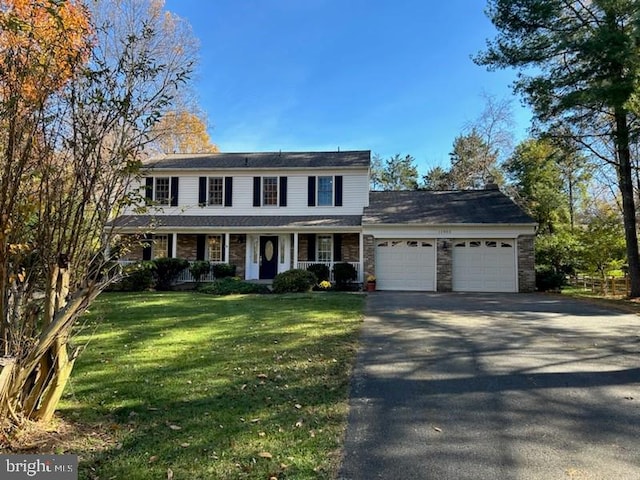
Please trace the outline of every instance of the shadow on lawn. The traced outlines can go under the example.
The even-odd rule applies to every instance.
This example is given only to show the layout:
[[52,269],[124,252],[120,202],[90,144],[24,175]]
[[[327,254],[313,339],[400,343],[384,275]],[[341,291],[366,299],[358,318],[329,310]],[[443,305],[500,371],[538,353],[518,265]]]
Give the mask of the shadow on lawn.
[[[117,448],[94,454],[86,452],[88,461],[82,462],[80,478],[165,478],[169,467],[180,478],[262,478],[267,472],[276,473],[286,467],[288,474],[298,478],[319,478],[317,459],[300,458],[300,451],[322,442],[322,449],[335,449],[343,426],[349,381],[348,372],[355,355],[354,344],[358,321],[353,319],[348,329],[334,318],[341,310],[324,301],[323,309],[328,320],[317,318],[303,321],[318,310],[318,300],[280,301],[278,297],[216,300],[186,293],[187,306],[181,305],[179,315],[162,302],[171,296],[139,295],[136,302],[111,295],[102,300],[113,310],[98,331],[98,337],[79,361],[70,393],[72,403],[63,414],[83,419],[95,420],[107,418],[120,443]],[[325,322],[326,335],[318,335],[318,322]],[[282,306],[295,311],[297,315],[283,315]],[[263,458],[258,455],[268,448],[273,458]],[[275,311],[290,320],[272,320]],[[162,347],[162,359],[150,351]]]

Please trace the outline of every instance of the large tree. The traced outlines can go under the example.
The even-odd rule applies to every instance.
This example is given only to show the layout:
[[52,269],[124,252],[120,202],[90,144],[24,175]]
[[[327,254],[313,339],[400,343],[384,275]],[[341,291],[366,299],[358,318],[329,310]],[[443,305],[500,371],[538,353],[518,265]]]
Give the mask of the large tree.
[[139,0],[91,2],[93,17],[78,2],[53,0],[37,2],[22,0],[0,0],[0,133],[0,210],[2,217],[0,233],[0,368],[0,415],[18,422],[24,418],[47,420],[52,415],[72,369],[78,350],[70,347],[69,341],[75,324],[97,295],[117,276],[112,263],[117,231],[108,222],[124,205],[136,200],[127,194],[129,179],[139,171],[141,154],[159,117],[171,107],[171,101],[191,70],[194,59],[176,43],[176,18],[166,14],[158,1]]
[[385,160],[376,154],[372,159],[371,174],[371,185],[374,190],[414,190],[418,188],[418,174],[414,157],[407,155],[402,157],[399,153]]
[[514,89],[523,95],[533,109],[536,119],[542,124],[555,124],[570,125],[575,137],[585,144],[605,138],[612,142],[614,155],[608,161],[616,166],[623,213],[627,257],[631,282],[630,297],[640,297],[640,269],[630,148],[632,135],[633,104],[640,78],[640,3],[636,0],[599,0],[583,1],[561,0],[489,0],[487,13],[498,32],[496,38],[488,43],[486,50],[475,58],[478,63],[493,68],[518,68],[520,73]]

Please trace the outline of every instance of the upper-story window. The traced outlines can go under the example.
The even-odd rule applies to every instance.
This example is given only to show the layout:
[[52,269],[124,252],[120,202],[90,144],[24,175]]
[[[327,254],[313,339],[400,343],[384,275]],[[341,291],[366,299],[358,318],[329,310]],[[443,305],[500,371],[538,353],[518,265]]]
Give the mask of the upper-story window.
[[198,203],[200,207],[211,206],[223,206],[228,207],[232,206],[233,188],[233,177],[211,176],[213,177],[199,177]]
[[338,207],[343,205],[343,176],[308,176],[308,207],[323,206],[333,206]]
[[283,176],[279,177],[275,176],[267,176],[263,177],[254,177],[253,190],[253,207],[268,206],[278,206],[283,207],[287,206],[287,177]]
[[318,176],[317,179],[317,206],[333,206],[333,183],[334,181],[333,176]]
[[160,177],[146,177],[145,190],[145,196],[148,203],[154,202],[158,205],[165,205],[178,206],[178,195],[179,177]]
[[157,204],[164,205],[169,205],[170,201],[170,177],[155,177],[154,200]]
[[223,178],[221,177],[209,177],[208,182],[208,200],[206,204],[216,206],[222,206],[223,204],[224,195]]
[[263,177],[262,194],[262,206],[278,206],[278,177]]

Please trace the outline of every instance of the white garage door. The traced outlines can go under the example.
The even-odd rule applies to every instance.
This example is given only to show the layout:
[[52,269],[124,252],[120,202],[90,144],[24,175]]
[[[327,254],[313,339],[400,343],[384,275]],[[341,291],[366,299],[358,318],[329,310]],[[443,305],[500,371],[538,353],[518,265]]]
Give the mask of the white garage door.
[[427,239],[376,239],[376,265],[377,289],[384,290],[402,290],[435,291],[435,241]]
[[514,240],[504,239],[472,239],[470,240],[454,240],[453,245],[453,267],[452,278],[454,291],[477,292],[516,292],[516,244]]

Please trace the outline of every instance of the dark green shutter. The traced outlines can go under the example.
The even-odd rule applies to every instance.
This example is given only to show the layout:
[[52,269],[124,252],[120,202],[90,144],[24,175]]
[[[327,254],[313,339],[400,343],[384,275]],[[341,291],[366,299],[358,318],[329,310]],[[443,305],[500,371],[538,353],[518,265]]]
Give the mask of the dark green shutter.
[[279,206],[284,207],[288,206],[287,205],[287,178],[286,176],[284,177],[280,177],[279,180]]
[[142,256],[143,261],[147,261],[151,260],[152,256],[152,242],[153,236],[150,234],[145,234],[144,239],[142,243],[143,249]]
[[308,234],[307,237],[308,241],[308,245],[307,260],[310,261],[315,261],[316,259],[316,238],[315,234]]
[[206,235],[204,234],[198,234],[197,237],[196,256],[196,260],[205,260],[206,237]]
[[334,180],[334,206],[343,206],[343,176],[335,176]]
[[316,204],[316,177],[314,176],[309,176],[308,179],[308,206],[315,206]]
[[224,207],[228,207],[232,206],[233,188],[233,177],[225,177],[224,182]]
[[173,234],[168,234],[167,237],[168,240],[167,245],[167,257],[170,258],[173,256]]
[[145,200],[147,205],[148,205],[152,202],[153,198],[153,192],[154,178],[152,177],[146,177],[145,182]]
[[199,206],[206,206],[207,202],[207,177],[199,177],[199,189],[198,200]]
[[178,206],[179,184],[179,177],[171,177],[170,184],[171,197],[170,204],[172,206]]
[[261,177],[254,177],[253,180],[253,206],[258,208],[261,204]]
[[333,260],[337,262],[341,262],[342,260],[342,235],[337,233],[333,235]]

